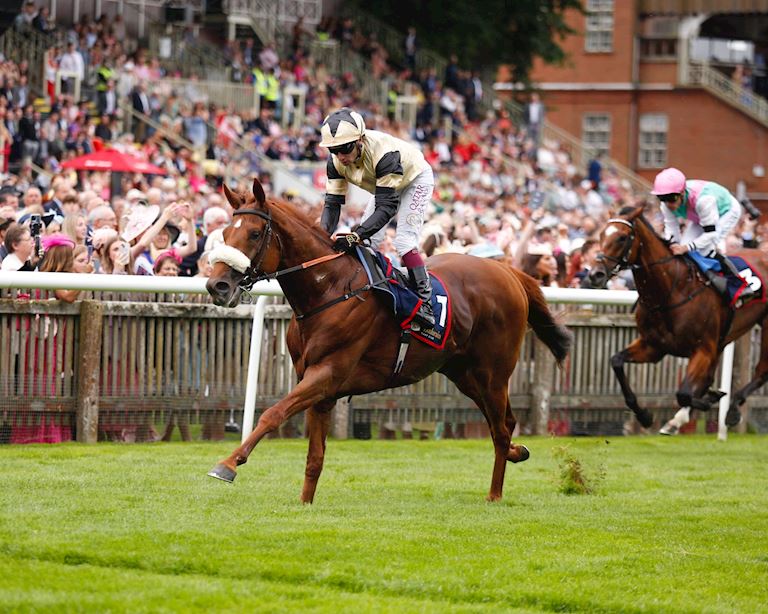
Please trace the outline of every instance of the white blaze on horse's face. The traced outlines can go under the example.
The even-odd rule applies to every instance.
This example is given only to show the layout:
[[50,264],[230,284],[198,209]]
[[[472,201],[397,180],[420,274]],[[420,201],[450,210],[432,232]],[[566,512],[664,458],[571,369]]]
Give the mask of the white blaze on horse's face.
[[606,227],[604,233],[606,238],[608,238],[615,233],[618,232],[618,228],[615,226],[611,225],[611,226]]

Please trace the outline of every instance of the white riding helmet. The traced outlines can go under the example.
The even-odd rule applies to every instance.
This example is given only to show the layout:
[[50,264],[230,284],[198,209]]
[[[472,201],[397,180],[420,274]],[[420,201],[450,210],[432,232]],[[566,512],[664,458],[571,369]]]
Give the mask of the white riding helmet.
[[343,107],[327,116],[323,122],[321,129],[321,139],[320,146],[328,148],[337,147],[360,139],[365,133],[365,124],[361,115],[347,107]]

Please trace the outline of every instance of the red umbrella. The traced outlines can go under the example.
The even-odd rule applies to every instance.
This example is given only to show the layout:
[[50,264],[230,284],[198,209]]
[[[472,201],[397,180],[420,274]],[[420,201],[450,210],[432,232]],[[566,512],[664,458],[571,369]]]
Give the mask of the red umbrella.
[[68,160],[62,163],[62,167],[77,170],[127,172],[147,174],[167,175],[165,170],[129,154],[123,153],[114,149],[105,149]]

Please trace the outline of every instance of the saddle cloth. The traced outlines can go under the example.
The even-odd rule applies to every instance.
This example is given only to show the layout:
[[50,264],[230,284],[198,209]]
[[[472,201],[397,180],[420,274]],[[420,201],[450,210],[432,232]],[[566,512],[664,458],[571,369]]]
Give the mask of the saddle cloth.
[[[398,269],[394,267],[389,259],[379,252],[357,246],[356,253],[364,268],[372,287],[391,309],[401,329],[409,328],[414,317],[423,301],[408,286],[407,277]],[[432,293],[431,302],[436,322],[433,328],[412,329],[411,333],[413,337],[437,349],[443,350],[451,328],[451,300],[447,289],[440,278],[430,272],[432,284]]]
[[[758,300],[762,302],[766,302],[766,296],[763,279],[751,265],[747,261],[740,257],[736,256],[728,256],[739,272],[741,279],[736,278],[732,275],[727,275],[727,289],[729,301],[731,307],[737,307],[738,300],[743,291],[748,285],[755,291],[756,297],[754,300]],[[696,252],[689,252],[688,255],[702,271],[712,270],[724,274],[720,263],[715,259],[706,257]]]

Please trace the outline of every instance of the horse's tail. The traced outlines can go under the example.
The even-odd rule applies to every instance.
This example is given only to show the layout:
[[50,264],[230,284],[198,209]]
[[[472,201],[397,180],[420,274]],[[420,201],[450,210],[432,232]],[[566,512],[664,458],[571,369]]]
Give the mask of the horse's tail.
[[570,349],[572,342],[572,333],[563,325],[558,323],[552,315],[541,288],[535,279],[516,268],[511,268],[523,286],[528,298],[529,307],[528,322],[536,335],[550,350],[557,361],[558,365],[562,365]]

